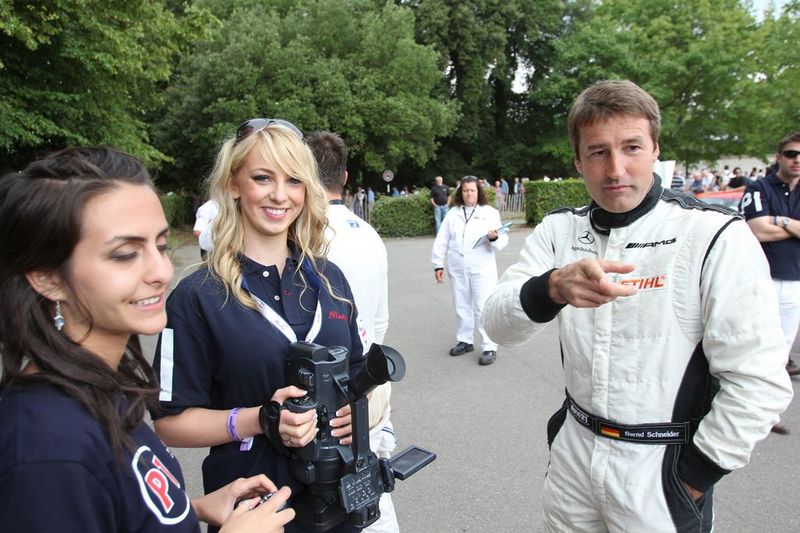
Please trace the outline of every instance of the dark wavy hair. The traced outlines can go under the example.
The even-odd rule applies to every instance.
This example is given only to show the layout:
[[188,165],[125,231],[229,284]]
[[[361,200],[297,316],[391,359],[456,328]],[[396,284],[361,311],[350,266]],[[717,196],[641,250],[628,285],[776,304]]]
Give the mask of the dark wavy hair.
[[481,185],[479,179],[474,176],[468,175],[461,178],[461,184],[457,188],[454,197],[454,205],[461,206],[465,205],[464,203],[461,185],[470,182],[474,182],[476,185],[478,193],[478,198],[477,205],[487,205],[488,201],[487,196],[484,189]]
[[[81,224],[84,208],[90,200],[115,189],[121,182],[153,187],[149,173],[138,159],[113,147],[65,149],[33,162],[21,172],[9,174],[0,179],[0,347],[3,371],[0,393],[9,386],[45,382],[55,385],[82,403],[101,424],[108,436],[119,462],[124,448],[133,449],[134,443],[127,433],[142,422],[146,408],[157,407],[158,383],[154,371],[143,355],[138,336],[132,334],[118,369],[112,369],[98,357],[56,330],[53,324],[54,304],[31,287],[25,274],[36,271],[58,273],[73,298],[76,294],[71,284],[71,256],[81,237]],[[28,357],[40,369],[38,373],[23,374],[22,369]],[[76,300],[76,309],[93,325],[85,304]]]

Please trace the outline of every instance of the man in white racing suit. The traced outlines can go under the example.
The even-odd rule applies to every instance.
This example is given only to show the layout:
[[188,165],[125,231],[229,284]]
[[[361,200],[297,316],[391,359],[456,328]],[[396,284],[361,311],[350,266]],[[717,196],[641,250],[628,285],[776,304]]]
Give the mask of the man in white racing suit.
[[[793,396],[785,368],[787,350],[780,327],[777,302],[765,257],[745,222],[736,214],[663,187],[651,168],[659,153],[660,112],[652,97],[630,81],[605,81],[591,86],[578,97],[567,120],[576,164],[593,202],[583,209],[562,209],[547,215],[528,238],[518,262],[504,273],[484,309],[484,324],[489,335],[500,344],[523,344],[555,318],[558,323],[567,399],[547,426],[551,455],[543,493],[544,520],[547,531],[709,531],[712,526],[712,486],[727,473],[746,464],[755,444],[766,436]],[[747,309],[752,321],[740,321],[741,309]]]

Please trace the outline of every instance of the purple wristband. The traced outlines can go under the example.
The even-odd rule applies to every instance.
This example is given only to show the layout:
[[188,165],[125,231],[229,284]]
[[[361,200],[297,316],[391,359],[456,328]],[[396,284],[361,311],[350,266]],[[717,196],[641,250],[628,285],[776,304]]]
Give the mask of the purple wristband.
[[237,407],[231,410],[227,419],[227,428],[229,435],[233,441],[240,442],[240,451],[247,451],[251,449],[253,441],[253,437],[251,436],[244,439],[240,438],[236,430],[236,423],[238,415],[242,408]]

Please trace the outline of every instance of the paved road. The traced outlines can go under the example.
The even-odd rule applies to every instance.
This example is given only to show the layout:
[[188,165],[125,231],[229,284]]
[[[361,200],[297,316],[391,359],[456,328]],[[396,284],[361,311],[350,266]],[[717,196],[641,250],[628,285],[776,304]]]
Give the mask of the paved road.
[[[548,458],[545,435],[546,421],[564,399],[556,329],[550,326],[529,345],[513,349],[500,348],[496,364],[484,368],[477,365],[477,352],[459,357],[448,356],[448,350],[455,342],[455,320],[448,284],[436,285],[428,261],[433,238],[387,239],[390,267],[390,327],[385,342],[403,353],[408,367],[406,378],[393,387],[392,418],[401,440],[399,449],[414,443],[438,453],[438,460],[406,481],[399,481],[394,496],[401,528],[405,533],[496,532],[540,532],[540,493]],[[800,488],[797,447],[800,430],[800,412],[795,401],[784,418],[794,432],[787,436],[771,435],[756,448],[750,466],[725,478],[716,488],[716,532],[768,531],[778,533],[800,531],[800,515],[797,511]],[[205,452],[198,450],[175,450],[181,461],[191,494],[201,494],[200,464]],[[515,261],[528,229],[512,230],[509,246],[497,256],[501,272]],[[176,270],[198,257],[197,249],[189,246],[176,250]]]

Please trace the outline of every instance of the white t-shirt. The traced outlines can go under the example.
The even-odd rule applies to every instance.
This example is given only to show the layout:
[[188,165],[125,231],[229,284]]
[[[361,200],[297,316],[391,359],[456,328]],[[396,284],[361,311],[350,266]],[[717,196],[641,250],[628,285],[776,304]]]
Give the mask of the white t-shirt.
[[329,243],[328,259],[337,265],[343,272],[351,288],[359,315],[364,320],[367,331],[375,343],[381,344],[388,328],[388,262],[386,248],[381,238],[369,224],[357,216],[344,205],[337,204],[328,206],[327,213],[329,226],[326,230],[326,237]]
[[213,250],[213,235],[211,229],[212,222],[217,215],[219,210],[218,204],[213,200],[209,200],[200,206],[196,212],[196,220],[193,230],[201,233],[199,237],[199,245],[201,249],[208,251]]
[[[327,214],[329,226],[326,230],[326,237],[329,242],[328,259],[341,269],[350,285],[358,312],[372,341],[382,345],[388,326],[389,315],[388,306],[388,260],[386,248],[381,238],[372,226],[357,216],[343,204],[328,205]],[[370,428],[374,429],[381,420],[388,420],[391,385],[387,383],[374,389],[369,402],[370,420]]]

